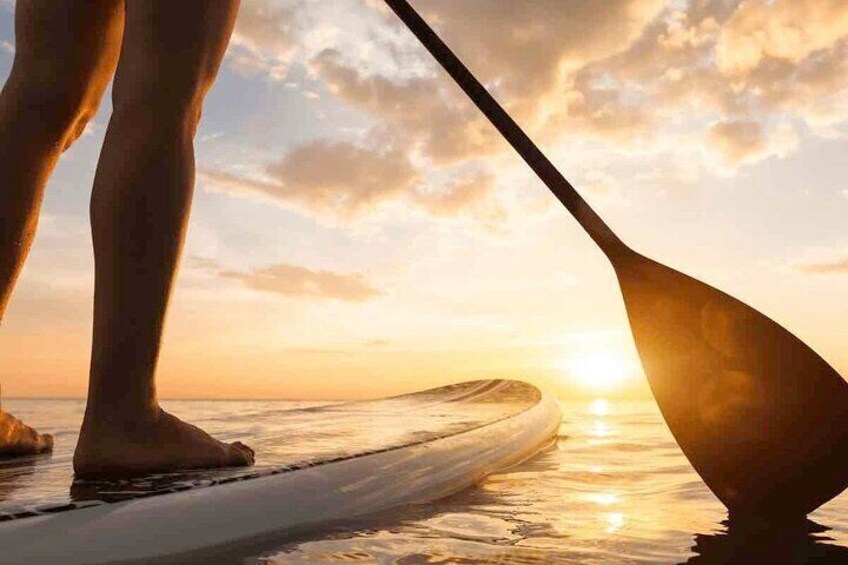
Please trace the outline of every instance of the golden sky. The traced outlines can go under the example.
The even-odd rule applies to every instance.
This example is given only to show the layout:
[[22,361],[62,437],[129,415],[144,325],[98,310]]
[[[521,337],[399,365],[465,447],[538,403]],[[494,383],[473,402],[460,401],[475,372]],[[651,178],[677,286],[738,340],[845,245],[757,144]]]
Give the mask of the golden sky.
[[[378,0],[245,0],[221,75],[207,102],[197,143],[198,187],[182,269],[167,327],[158,383],[162,396],[216,398],[331,398],[375,396],[418,389],[468,378],[513,377],[543,384],[564,395],[645,394],[614,273],[590,240]],[[415,0],[417,6],[619,234],[637,250],[721,288],[767,313],[811,345],[844,375],[848,373],[846,281],[848,270],[848,8],[843,0],[612,0],[604,2],[561,0]],[[93,278],[87,210],[91,180],[110,109],[107,102],[79,142],[64,157],[48,189],[36,244],[0,331],[0,378],[5,396],[84,397],[89,356]],[[0,3],[0,72],[8,73],[14,51],[13,6]]]

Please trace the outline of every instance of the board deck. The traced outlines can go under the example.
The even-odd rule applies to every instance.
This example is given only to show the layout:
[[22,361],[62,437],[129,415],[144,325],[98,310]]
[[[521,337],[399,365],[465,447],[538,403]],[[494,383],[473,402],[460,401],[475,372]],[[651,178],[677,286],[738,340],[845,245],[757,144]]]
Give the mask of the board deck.
[[[257,452],[256,467],[162,474],[122,481],[73,481],[70,445],[52,455],[0,462],[0,546],[15,547],[15,540],[38,539],[37,543],[19,545],[21,560],[49,555],[50,533],[56,533],[56,546],[67,550],[69,543],[88,538],[79,550],[85,554],[79,562],[94,563],[101,559],[140,559],[201,549],[215,543],[230,543],[276,530],[313,525],[405,503],[436,498],[467,486],[492,472],[533,455],[556,436],[560,416],[557,404],[531,385],[517,381],[493,380],[469,382],[376,401],[339,403],[296,410],[281,410],[276,425],[244,438]],[[114,542],[118,556],[107,547],[92,549],[99,538],[91,532],[91,524],[135,532],[126,540]],[[203,530],[168,539],[165,523],[169,520],[184,527],[192,512],[208,522]],[[238,506],[245,515],[239,524],[211,523],[208,515]],[[160,544],[157,550],[149,544],[154,540]]]

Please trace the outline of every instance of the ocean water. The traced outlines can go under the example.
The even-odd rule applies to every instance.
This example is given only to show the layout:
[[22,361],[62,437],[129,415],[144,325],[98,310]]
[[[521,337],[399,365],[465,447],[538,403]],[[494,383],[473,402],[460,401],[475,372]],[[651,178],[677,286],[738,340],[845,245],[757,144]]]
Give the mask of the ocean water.
[[[318,564],[513,564],[576,563],[599,564],[648,563],[848,563],[848,492],[813,513],[808,522],[776,531],[728,524],[725,510],[702,483],[675,444],[653,401],[586,400],[561,402],[563,418],[557,445],[527,462],[489,477],[484,483],[443,500],[401,508],[335,525],[332,529],[270,539],[220,555],[219,563]],[[224,439],[234,440],[273,429],[280,410],[307,406],[314,403],[276,401],[164,401],[165,408]],[[83,409],[82,401],[8,400],[3,407],[57,437],[57,458],[69,457]]]

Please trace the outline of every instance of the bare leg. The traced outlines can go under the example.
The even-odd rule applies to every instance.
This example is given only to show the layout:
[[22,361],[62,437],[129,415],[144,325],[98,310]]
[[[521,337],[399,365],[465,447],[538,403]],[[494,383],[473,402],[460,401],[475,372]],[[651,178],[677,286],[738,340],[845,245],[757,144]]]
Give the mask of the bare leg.
[[[121,0],[19,0],[16,7],[16,53],[12,70],[0,96],[0,169],[4,172],[0,187],[0,315],[1,319],[33,239],[45,184],[63,150],[80,135],[89,118],[96,112],[99,102],[115,68],[120,47],[123,13]],[[53,442],[50,436],[42,436],[16,419],[0,410],[0,456],[25,454],[50,450]]]
[[113,88],[113,111],[96,175],[91,210],[96,266],[94,334],[88,406],[74,460],[77,475],[123,475],[186,468],[250,465],[254,453],[243,444],[225,444],[159,409],[154,378],[166,310],[185,234],[194,181],[193,141],[204,95],[211,86],[228,43],[238,7],[238,0],[126,0],[126,18],[123,45]]

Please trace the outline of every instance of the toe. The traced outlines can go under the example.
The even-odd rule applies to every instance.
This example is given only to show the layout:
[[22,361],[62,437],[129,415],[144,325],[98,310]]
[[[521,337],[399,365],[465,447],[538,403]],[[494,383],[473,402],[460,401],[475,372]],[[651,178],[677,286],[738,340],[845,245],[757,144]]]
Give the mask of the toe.
[[253,451],[243,444],[236,442],[230,445],[230,451],[232,460],[236,466],[251,466],[254,462],[254,456]]
[[39,452],[47,452],[52,451],[54,444],[54,439],[52,435],[48,434],[44,434],[40,436],[38,448]]
[[248,452],[251,456],[255,456],[255,451],[249,446],[245,444],[240,441],[236,441],[233,445],[237,446],[239,448]]

